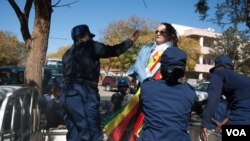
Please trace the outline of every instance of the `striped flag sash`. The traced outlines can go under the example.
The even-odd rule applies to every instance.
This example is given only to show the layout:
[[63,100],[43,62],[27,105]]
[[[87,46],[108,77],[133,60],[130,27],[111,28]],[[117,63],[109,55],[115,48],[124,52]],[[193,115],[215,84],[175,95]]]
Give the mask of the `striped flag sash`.
[[[130,138],[130,141],[134,141],[138,134],[143,124],[144,118],[144,116],[139,109],[140,92],[141,89],[139,88],[129,102],[119,110],[113,114],[108,118],[104,124],[104,126],[105,132],[108,137],[112,138],[113,141],[120,141],[123,136],[126,129],[129,125],[130,124],[134,124],[133,127],[133,133]],[[154,77],[156,80],[161,78],[160,71],[159,72],[160,64],[160,58],[163,52],[164,51],[159,51],[154,54],[154,60],[153,65],[147,67],[147,69],[151,72],[155,71],[154,72]],[[132,119],[133,119],[136,118],[136,121],[132,123]]]

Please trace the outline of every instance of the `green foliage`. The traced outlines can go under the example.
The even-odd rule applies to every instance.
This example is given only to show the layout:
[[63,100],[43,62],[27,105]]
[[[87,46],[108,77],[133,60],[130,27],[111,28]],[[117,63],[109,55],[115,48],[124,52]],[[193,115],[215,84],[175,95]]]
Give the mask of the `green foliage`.
[[188,37],[182,36],[180,36],[179,39],[179,47],[184,50],[187,54],[188,55],[187,62],[187,70],[194,70],[195,65],[197,64],[199,59],[198,59],[201,53],[200,50],[201,50],[199,44],[198,40]]
[[[196,4],[196,10],[200,15],[202,20],[207,20],[217,24],[223,27],[227,24],[227,29],[220,38],[215,47],[214,48],[215,52],[212,52],[212,55],[216,56],[220,54],[226,54],[230,56],[234,61],[236,69],[241,72],[247,75],[250,75],[250,63],[249,65],[250,59],[249,57],[250,53],[249,41],[250,29],[250,0],[226,0],[218,1],[216,6],[216,10],[213,18],[210,14],[209,18],[207,14],[209,8],[208,4],[208,0],[199,0]],[[246,27],[242,26],[245,23]]]
[[[103,42],[107,43],[108,44],[115,44],[119,43],[127,38],[132,34],[134,30],[138,29],[142,32],[141,35],[137,41],[132,49],[130,49],[118,57],[115,57],[106,59],[102,59],[101,62],[102,68],[103,68],[107,71],[111,68],[117,68],[126,72],[129,67],[134,63],[138,53],[141,47],[144,45],[154,41],[155,35],[153,31],[153,30],[156,26],[156,24],[149,20],[141,19],[142,18],[136,16],[132,16],[127,20],[121,20],[113,22],[112,22],[104,32]],[[200,49],[199,42],[195,39],[190,38],[186,37],[181,37],[179,38],[180,42],[179,47],[188,53],[187,68],[189,70],[194,70],[195,64],[198,63],[198,58],[200,54]]]
[[27,59],[28,51],[25,47],[25,43],[23,42],[19,42],[17,50],[18,50],[19,65],[24,67]]
[[4,66],[15,65],[13,66],[21,65],[24,63],[27,55],[27,51],[25,48],[24,43],[19,42],[17,38],[12,33],[8,32],[6,32],[0,31],[0,66]]
[[248,0],[226,0],[218,1],[216,6],[216,10],[213,18],[210,14],[209,18],[210,17],[208,20],[208,16],[209,7],[208,0],[197,0],[199,1],[195,4],[196,8],[196,12],[197,12],[200,14],[201,18],[201,20],[203,20],[207,19],[207,20],[222,26],[223,27],[226,25],[232,25],[236,28],[239,24],[243,23],[248,27],[247,31],[249,31],[250,25],[250,1]]
[[214,47],[213,46],[214,51],[210,53],[214,56],[217,56],[221,54],[229,55],[234,61],[235,66],[236,70],[240,71],[240,72],[250,76],[250,46],[249,37],[244,33],[238,31],[237,28],[229,27],[225,32],[224,30],[223,34],[216,43]]
[[196,9],[195,11],[200,13],[200,17],[202,21],[203,20],[207,17],[207,12],[209,9],[209,7],[206,0],[202,0],[198,1],[195,5]]
[[62,58],[64,54],[71,46],[66,46],[64,47],[60,47],[57,52],[53,53],[47,55],[47,58],[55,58],[62,59]]
[[150,42],[153,42],[154,38],[154,34],[153,29],[155,28],[156,24],[153,22],[149,20],[141,18],[137,16],[132,16],[125,20],[121,20],[115,21],[109,24],[109,26],[104,30],[103,35],[103,39],[102,39],[104,43],[111,45],[117,44],[126,39],[130,37],[135,30],[139,30],[141,31],[141,35],[135,43],[132,48],[127,51],[118,57],[115,57],[101,60],[101,67],[105,69],[107,72],[110,68],[114,68],[119,69],[123,71],[127,71],[128,68],[134,63],[139,50],[144,45]]

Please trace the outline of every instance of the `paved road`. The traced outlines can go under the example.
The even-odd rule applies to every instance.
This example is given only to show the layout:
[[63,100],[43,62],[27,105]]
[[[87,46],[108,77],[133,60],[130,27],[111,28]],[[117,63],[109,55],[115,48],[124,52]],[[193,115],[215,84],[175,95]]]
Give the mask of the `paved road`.
[[101,116],[105,116],[103,117],[101,118],[105,118],[106,115],[107,116],[111,113],[108,113],[110,109],[111,104],[110,99],[111,101],[111,96],[118,91],[105,91],[103,86],[100,86],[99,84],[98,90],[99,88],[100,100],[100,108]]
[[110,111],[109,113],[111,104],[110,100],[113,93],[114,95],[115,91],[105,91],[103,86],[99,86],[98,89],[99,89],[100,99],[100,108],[101,120],[104,122],[106,118],[110,116]]
[[98,85],[100,86],[98,86],[100,97],[101,97],[101,101],[106,100],[110,101],[110,99],[113,93],[115,93],[115,91],[105,91],[103,86]]

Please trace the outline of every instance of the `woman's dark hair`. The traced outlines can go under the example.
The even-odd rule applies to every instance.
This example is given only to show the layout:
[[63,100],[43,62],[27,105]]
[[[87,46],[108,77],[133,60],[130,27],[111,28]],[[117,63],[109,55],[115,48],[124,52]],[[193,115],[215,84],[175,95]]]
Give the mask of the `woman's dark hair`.
[[173,42],[173,46],[177,47],[178,43],[178,39],[176,30],[172,25],[168,23],[162,22],[161,25],[165,25],[167,34],[170,38],[170,42],[171,40]]

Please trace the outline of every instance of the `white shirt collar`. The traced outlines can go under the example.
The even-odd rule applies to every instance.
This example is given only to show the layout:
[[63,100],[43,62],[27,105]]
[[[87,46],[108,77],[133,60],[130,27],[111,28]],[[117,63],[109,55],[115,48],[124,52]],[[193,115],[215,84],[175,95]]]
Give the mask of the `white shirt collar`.
[[170,41],[167,42],[160,45],[157,45],[156,42],[154,43],[155,47],[152,53],[150,54],[152,55],[156,52],[162,50],[164,51],[165,50],[169,47],[170,47],[174,44]]

